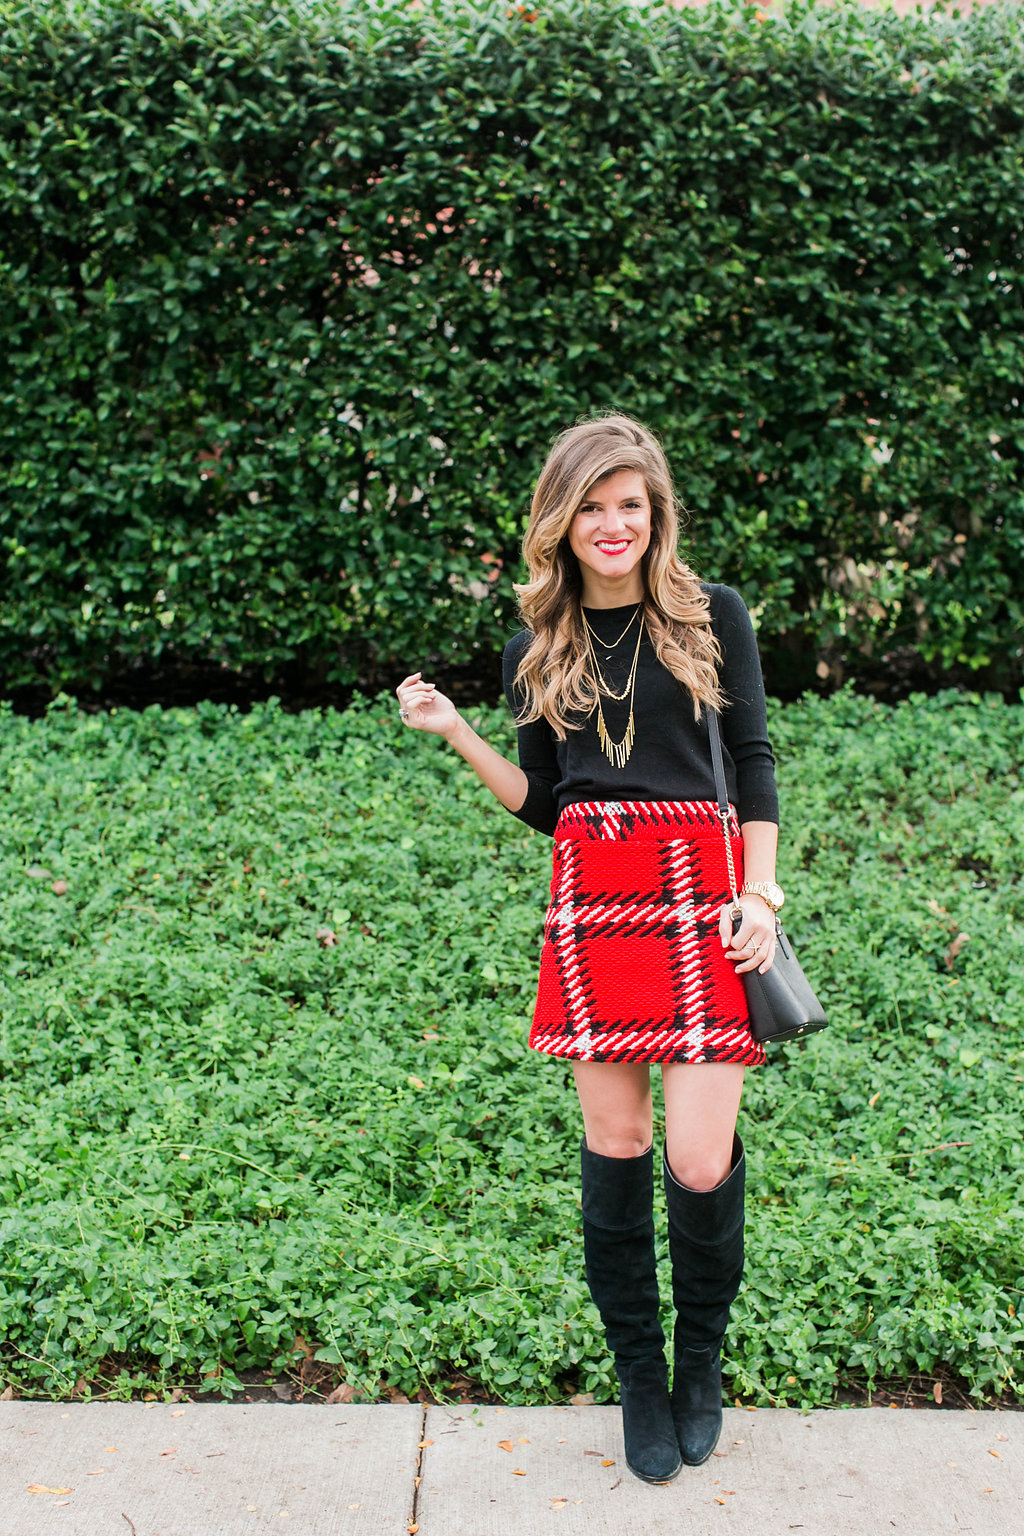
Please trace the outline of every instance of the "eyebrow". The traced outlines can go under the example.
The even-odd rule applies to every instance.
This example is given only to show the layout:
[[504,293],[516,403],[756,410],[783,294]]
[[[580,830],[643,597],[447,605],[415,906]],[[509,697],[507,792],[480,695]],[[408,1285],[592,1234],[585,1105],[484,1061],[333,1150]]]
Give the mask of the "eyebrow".
[[[605,504],[595,499],[587,499],[580,503],[580,510],[596,506]],[[640,494],[635,494],[624,498],[617,504],[624,505],[633,502],[639,502],[643,499]]]

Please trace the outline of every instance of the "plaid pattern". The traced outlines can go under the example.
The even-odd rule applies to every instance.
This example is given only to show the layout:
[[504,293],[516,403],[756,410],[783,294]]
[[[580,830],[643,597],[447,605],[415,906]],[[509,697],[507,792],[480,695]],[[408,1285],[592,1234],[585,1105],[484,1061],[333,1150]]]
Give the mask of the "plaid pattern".
[[[721,947],[718,930],[719,911],[730,894],[722,828],[714,802],[597,801],[572,804],[561,813],[556,829],[550,903],[546,916],[537,999],[529,1045],[540,1052],[577,1060],[649,1062],[730,1062],[757,1065],[765,1061],[764,1049],[751,1037],[743,985]],[[742,841],[733,811],[733,851],[738,883],[742,881]]]

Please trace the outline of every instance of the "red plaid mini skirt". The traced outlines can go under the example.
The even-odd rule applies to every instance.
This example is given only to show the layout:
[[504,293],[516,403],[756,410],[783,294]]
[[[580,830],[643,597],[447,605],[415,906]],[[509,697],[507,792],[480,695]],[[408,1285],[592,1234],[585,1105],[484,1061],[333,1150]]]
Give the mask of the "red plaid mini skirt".
[[[730,897],[724,840],[715,802],[598,801],[573,804],[563,810],[556,826],[550,904],[546,913],[538,992],[529,1043],[536,1051],[572,1059],[605,1062],[728,1062],[760,1066],[765,1050],[751,1037],[743,985],[721,945],[718,928],[721,907]],[[742,882],[742,842],[734,811],[731,830],[737,881]]]

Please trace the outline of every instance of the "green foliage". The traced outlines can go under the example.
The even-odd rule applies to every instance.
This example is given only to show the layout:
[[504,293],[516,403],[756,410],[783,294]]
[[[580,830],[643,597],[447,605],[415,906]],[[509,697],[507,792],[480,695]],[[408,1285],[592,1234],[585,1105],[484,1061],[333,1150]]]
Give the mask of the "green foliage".
[[451,3],[11,4],[0,5],[0,477],[0,673],[8,684],[87,685],[135,662],[210,660],[275,676],[291,665],[343,683],[428,653],[454,665],[499,648],[513,621],[512,580],[530,487],[549,438],[581,413],[614,406],[634,412],[661,430],[694,523],[695,555],[704,575],[736,584],[756,611],[775,680],[864,672],[888,655],[1019,679],[1024,555],[1021,478],[1022,38],[1012,7],[905,16],[804,2],[766,20],[739,3],[684,10],[550,0],[535,11],[497,1]]
[[[612,1372],[583,1281],[577,1185],[578,1111],[567,1065],[527,1051],[551,844],[502,811],[441,743],[398,729],[393,698],[379,698],[340,714],[213,708],[88,716],[62,700],[40,721],[0,714],[0,924],[0,1066],[4,1155],[0,1168],[0,1360],[22,1392],[63,1394],[120,1356],[124,1384],[235,1386],[241,1371],[289,1367],[299,1334],[371,1397],[383,1379],[409,1393],[463,1369],[510,1402],[557,1401],[569,1380],[607,1396]],[[1024,893],[1024,708],[949,693],[886,708],[849,692],[773,710],[785,823],[780,878],[790,892],[792,934],[830,1009],[832,1028],[748,1073],[742,1124],[750,1161],[749,1268],[728,1343],[734,1389],[753,1402],[823,1404],[844,1377],[866,1381],[951,1367],[981,1395],[1020,1388],[1022,1244],[1020,1085],[1024,1077]],[[477,724],[500,748],[512,747],[505,713],[481,711]]]

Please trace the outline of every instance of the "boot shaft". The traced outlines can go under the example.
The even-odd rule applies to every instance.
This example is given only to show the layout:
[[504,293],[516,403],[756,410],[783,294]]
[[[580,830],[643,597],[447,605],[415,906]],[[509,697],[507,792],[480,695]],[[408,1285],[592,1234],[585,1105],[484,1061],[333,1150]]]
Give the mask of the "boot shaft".
[[592,1152],[583,1140],[581,1147],[581,1176],[585,1269],[590,1292],[605,1329],[608,1345],[618,1366],[633,1361],[650,1360],[663,1355],[665,1339],[660,1323],[653,1220],[653,1148],[633,1159],[609,1158]]
[[665,1156],[663,1165],[668,1218],[674,1304],[677,1314],[673,1347],[677,1359],[687,1348],[720,1347],[727,1327],[731,1306],[739,1290],[744,1266],[744,1223],[745,1155],[739,1136],[734,1137],[732,1169],[724,1181],[709,1191],[694,1191],[674,1179]]

